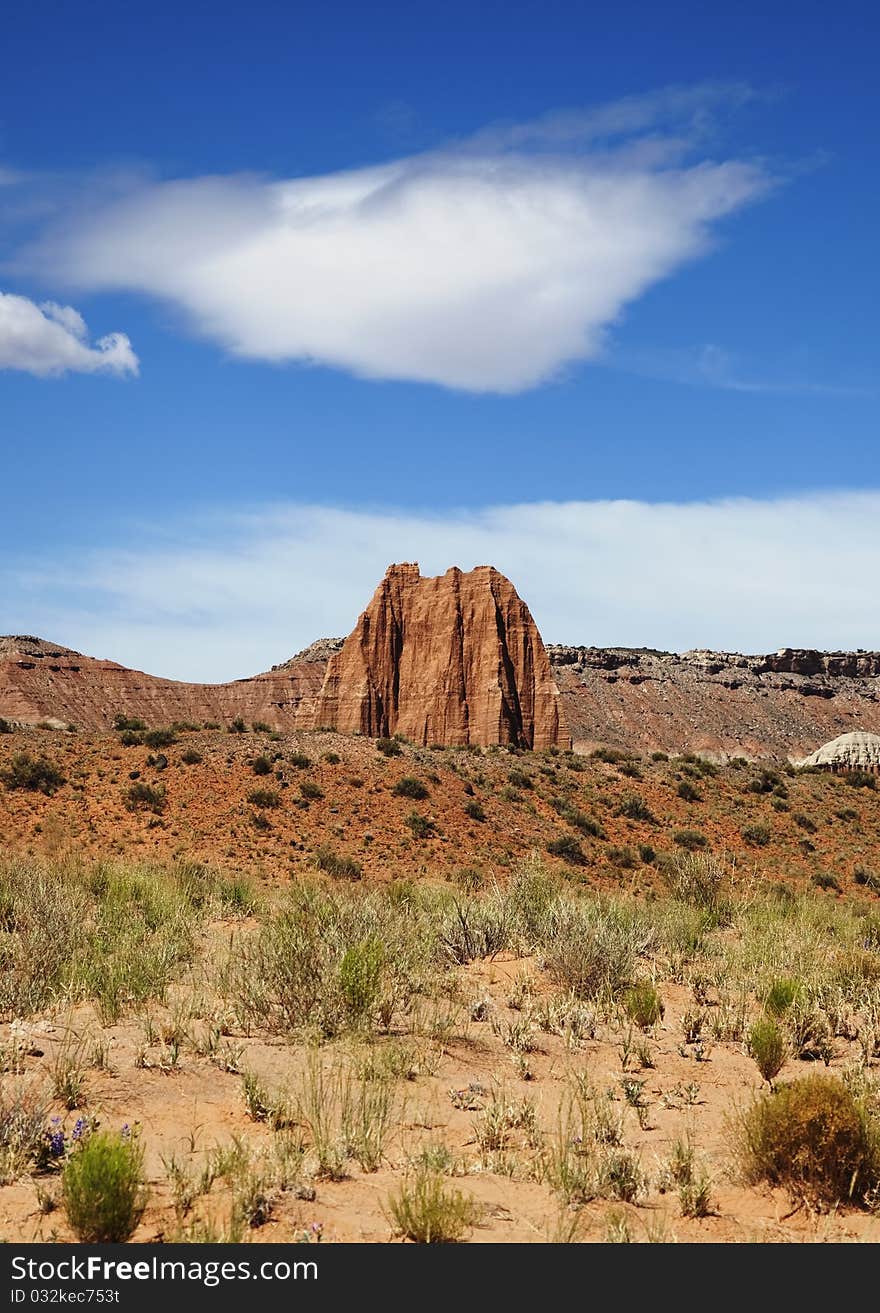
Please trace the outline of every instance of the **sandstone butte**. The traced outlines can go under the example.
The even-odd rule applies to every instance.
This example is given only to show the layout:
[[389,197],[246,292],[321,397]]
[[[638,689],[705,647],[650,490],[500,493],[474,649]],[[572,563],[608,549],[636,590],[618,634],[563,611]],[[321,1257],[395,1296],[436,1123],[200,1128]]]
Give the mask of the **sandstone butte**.
[[512,744],[537,750],[571,745],[549,659],[531,613],[509,581],[492,566],[479,566],[467,573],[454,566],[440,577],[421,577],[418,564],[392,564],[341,650],[331,656],[315,712],[315,725],[376,737],[402,734],[422,745]]
[[140,717],[152,725],[181,721],[228,723],[237,716],[287,730],[325,727],[379,737],[401,733],[421,744],[513,744],[536,749],[571,745],[550,663],[532,616],[510,582],[490,565],[465,573],[454,567],[438,578],[422,578],[416,564],[392,565],[348,639],[322,641],[265,674],[214,686],[165,680],[29,637],[0,639],[0,715],[22,723],[72,723],[83,729],[107,729],[117,714]]
[[538,747],[572,737],[576,751],[587,752],[601,744],[637,751],[801,759],[835,736],[851,732],[880,732],[880,652],[823,652],[787,648],[759,657],[701,650],[680,654],[638,649],[542,645],[527,609],[505,578],[487,566],[465,574],[453,569],[438,579],[421,579],[416,565],[392,566],[349,639],[324,639],[265,673],[223,684],[207,685],[161,679],[33,637],[0,637],[0,717],[22,724],[72,724],[84,731],[107,731],[116,715],[139,717],[152,727],[183,721],[229,725],[236,717],[284,731],[308,730],[328,724],[365,733],[401,732],[428,744],[467,741],[489,743],[519,738]]

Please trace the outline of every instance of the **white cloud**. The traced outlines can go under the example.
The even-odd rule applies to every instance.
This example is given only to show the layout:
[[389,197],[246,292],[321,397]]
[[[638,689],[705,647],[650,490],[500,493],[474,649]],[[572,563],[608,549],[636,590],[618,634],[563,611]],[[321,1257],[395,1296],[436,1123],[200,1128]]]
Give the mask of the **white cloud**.
[[167,300],[182,310],[194,329],[238,356],[273,362],[321,363],[368,377],[415,380],[473,391],[517,392],[551,378],[570,362],[595,358],[602,350],[604,332],[634,299],[710,246],[714,222],[765,193],[772,181],[761,167],[750,162],[693,157],[711,107],[743,99],[743,88],[691,88],[617,103],[586,115],[555,116],[531,125],[488,132],[448,150],[330,175],[273,181],[251,176],[207,177],[141,185],[120,198],[95,198],[87,212],[65,218],[63,228],[46,236],[29,258],[41,271],[74,287],[135,290]]
[[0,369],[20,370],[39,376],[60,375],[69,372],[89,373],[138,374],[138,360],[126,334],[112,333],[97,340],[93,346],[89,344],[87,328],[82,316],[72,307],[49,302],[38,305],[26,297],[0,292]]
[[349,510],[315,506],[273,506],[245,515],[219,515],[165,526],[160,540],[143,526],[132,526],[133,545],[79,560],[75,573],[49,564],[8,565],[0,590],[8,596],[1,627],[16,632],[34,632],[91,654],[177,678],[217,680],[249,675],[285,658],[317,637],[348,633],[390,561],[418,560],[425,575],[491,562],[509,576],[529,605],[546,640],[598,645],[648,646],[680,651],[695,647],[765,653],[783,646],[880,649],[880,617],[876,605],[876,581],[880,573],[880,492],[818,494],[763,501],[739,499],[687,504],[652,504],[618,501],[525,504],[449,514]]

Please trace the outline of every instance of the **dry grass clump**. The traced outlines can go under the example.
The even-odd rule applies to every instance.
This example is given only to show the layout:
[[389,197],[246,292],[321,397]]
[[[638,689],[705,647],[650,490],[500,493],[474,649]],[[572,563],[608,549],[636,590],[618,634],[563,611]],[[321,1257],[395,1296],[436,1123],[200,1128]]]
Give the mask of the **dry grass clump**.
[[736,1128],[736,1144],[744,1177],[750,1185],[762,1181],[785,1187],[793,1198],[805,1200],[816,1206],[830,1206],[846,1201],[862,1204],[880,1186],[880,1140],[874,1118],[867,1105],[838,1078],[824,1073],[795,1079],[756,1099],[740,1116]]
[[171,980],[194,956],[199,925],[208,915],[247,910],[253,902],[243,881],[231,881],[193,864],[161,869],[131,864],[62,862],[44,863],[27,857],[0,861],[0,1017],[29,1016],[59,1000],[94,1000],[106,1025],[130,1007],[152,998],[162,998]]
[[633,910],[620,903],[565,899],[559,898],[548,917],[542,955],[544,965],[554,983],[582,998],[592,998],[598,995],[616,996],[632,981],[638,957],[646,952],[653,939],[653,932],[642,923]]
[[458,1190],[446,1184],[441,1173],[426,1167],[420,1167],[402,1185],[399,1191],[389,1197],[387,1207],[398,1234],[418,1243],[459,1242],[478,1220],[479,1212],[476,1202]]
[[350,1027],[387,1029],[394,1013],[408,1005],[417,993],[425,992],[433,975],[442,969],[441,918],[429,912],[429,896],[413,896],[412,900],[400,901],[392,889],[360,892],[346,887],[327,889],[309,883],[293,887],[282,902],[266,915],[258,934],[236,942],[226,971],[224,984],[245,1026],[260,1025],[277,1034],[313,1029],[327,1039]]

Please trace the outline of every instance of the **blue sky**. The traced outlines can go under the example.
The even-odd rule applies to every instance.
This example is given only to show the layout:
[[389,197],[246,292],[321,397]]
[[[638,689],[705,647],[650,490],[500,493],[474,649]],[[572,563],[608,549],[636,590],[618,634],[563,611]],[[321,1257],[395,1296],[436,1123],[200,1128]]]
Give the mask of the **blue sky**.
[[[52,4],[34,0],[5,22],[0,121],[0,431],[4,512],[0,528],[0,632],[29,630],[163,674],[224,679],[262,668],[326,630],[347,631],[388,560],[417,558],[431,571],[489,556],[515,579],[549,639],[672,646],[880,645],[876,614],[877,520],[879,101],[873,60],[880,21],[869,3],[662,4],[285,4]],[[805,569],[804,530],[833,518],[852,526],[816,563]],[[669,517],[657,551],[658,513]]]

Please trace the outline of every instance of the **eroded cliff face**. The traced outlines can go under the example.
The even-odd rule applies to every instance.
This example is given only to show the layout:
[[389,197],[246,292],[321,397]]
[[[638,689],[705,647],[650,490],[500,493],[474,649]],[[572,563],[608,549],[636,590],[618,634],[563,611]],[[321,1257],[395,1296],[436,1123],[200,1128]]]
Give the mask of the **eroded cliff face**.
[[652,650],[549,646],[548,651],[576,749],[587,750],[600,743],[627,747],[635,751],[696,752],[719,756],[772,756],[801,758],[824,742],[852,729],[880,732],[880,652],[823,652],[787,648],[771,654],[755,656],[701,650],[680,654]]
[[421,744],[513,744],[536,749],[570,745],[557,690],[544,645],[527,607],[508,580],[491,566],[481,566],[465,574],[455,566],[439,577],[422,578],[417,564],[391,565],[343,648],[330,658],[322,692],[317,702],[315,723],[345,732],[379,736],[401,733]]
[[44,721],[106,731],[117,714],[140,717],[153,727],[177,721],[230,723],[236,716],[284,730],[308,730],[324,726],[371,735],[402,733],[423,744],[520,743],[538,748],[567,745],[569,733],[581,752],[603,743],[635,750],[803,758],[821,744],[853,729],[880,733],[880,653],[785,649],[761,657],[703,650],[680,654],[641,649],[543,646],[528,610],[509,581],[489,566],[423,580],[416,565],[392,566],[349,639],[323,639],[267,673],[225,684],[203,685],[161,679],[31,637],[0,638],[0,717],[29,724]]

